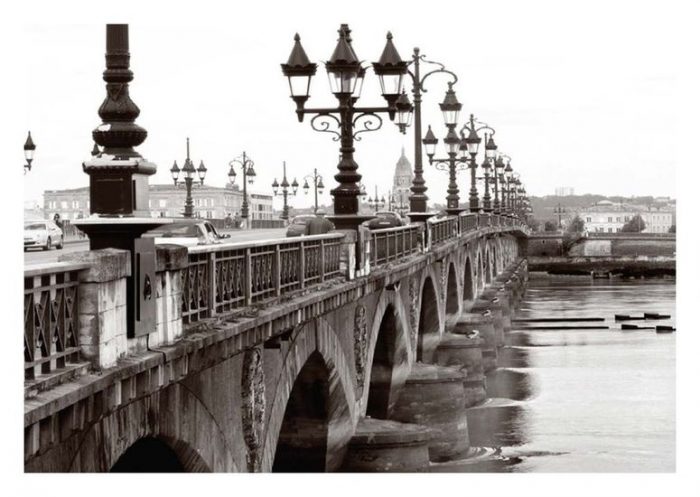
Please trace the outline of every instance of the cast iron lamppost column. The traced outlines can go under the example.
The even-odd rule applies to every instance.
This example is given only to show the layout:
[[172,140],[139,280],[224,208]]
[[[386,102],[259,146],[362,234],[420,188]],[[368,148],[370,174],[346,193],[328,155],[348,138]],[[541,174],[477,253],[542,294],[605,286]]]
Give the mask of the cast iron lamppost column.
[[[203,185],[207,170],[202,160],[199,167],[196,170],[190,157],[190,146],[189,138],[186,139],[186,159],[183,168],[179,169],[175,160],[170,170],[175,186],[184,184],[186,188],[186,194],[185,205],[183,215],[186,218],[192,218],[194,214],[193,208],[192,191],[192,187],[195,176],[199,175],[200,185]],[[181,171],[184,175],[184,180],[177,181]]]
[[238,164],[241,168],[243,177],[242,181],[243,189],[243,200],[241,208],[241,218],[246,220],[246,225],[249,229],[251,224],[247,222],[249,211],[247,195],[247,184],[253,184],[256,174],[254,168],[254,162],[248,157],[244,151],[240,157],[234,159],[229,162],[230,168],[228,176],[232,185],[235,181],[236,175],[234,164]]
[[[276,177],[272,184],[273,191],[275,196],[277,196],[279,187],[281,186],[281,192],[283,199],[283,210],[280,219],[287,221],[289,218],[289,209],[287,200],[288,198],[290,185],[286,177],[286,161],[283,161],[283,178],[281,184],[277,182]],[[297,190],[299,186],[295,178],[291,184],[292,191],[292,195],[296,196]]]
[[90,250],[113,248],[127,250],[130,254],[131,274],[128,278],[126,287],[127,317],[127,337],[146,335],[156,331],[155,286],[155,246],[152,238],[141,238],[142,233],[164,224],[170,224],[172,220],[151,217],[148,204],[149,193],[148,177],[156,172],[156,165],[145,160],[134,148],[143,143],[147,136],[146,130],[134,123],[140,111],[129,95],[129,84],[134,77],[130,67],[128,24],[108,24],[106,28],[106,69],[103,73],[103,78],[106,83],[106,96],[98,111],[102,123],[92,131],[93,140],[104,149],[81,166],[90,179],[90,218],[77,220],[73,223],[89,236]]
[[[476,121],[474,115],[470,114],[469,124],[465,124],[461,130],[461,134],[463,138],[463,142],[470,157],[470,174],[469,211],[475,213],[479,211],[479,199],[476,184],[477,179],[476,174],[477,167],[476,158],[481,140],[478,132],[485,131],[489,131],[493,134],[495,130],[486,124]],[[492,151],[487,148],[485,153],[487,157]],[[465,138],[465,130],[469,132]]]
[[[451,86],[459,80],[456,74],[446,69],[442,63],[426,60],[424,55],[420,55],[420,49],[415,47],[412,58],[412,70],[407,70],[412,83],[414,114],[414,175],[409,198],[409,218],[413,221],[423,221],[434,214],[427,214],[427,202],[428,198],[425,193],[427,189],[423,175],[421,139],[422,135],[422,116],[421,112],[422,94],[428,91],[424,87],[425,80],[434,73],[445,73],[452,76]],[[420,68],[420,61],[440,66],[436,69],[431,70],[421,77]]]
[[[341,25],[337,44],[331,58],[325,64],[332,92],[338,101],[338,107],[305,109],[304,106],[309,97],[310,80],[316,71],[317,65],[310,62],[301,44],[299,34],[295,35],[295,43],[287,63],[281,65],[284,74],[289,80],[291,98],[295,101],[298,120],[302,122],[305,114],[316,114],[311,120],[312,128],[317,131],[332,133],[340,143],[340,160],[337,167],[339,172],[334,176],[339,185],[331,191],[334,201],[334,216],[328,216],[338,229],[356,229],[367,217],[358,215],[359,182],[362,176],[357,172],[358,166],[354,159],[354,141],[359,140],[359,133],[378,130],[382,124],[381,113],[387,113],[392,122],[396,117],[403,130],[410,123],[413,107],[402,92],[402,82],[409,64],[401,59],[392,41],[392,34],[388,33],[385,47],[378,62],[373,63],[374,71],[379,78],[382,94],[387,103],[387,107],[356,107],[356,102],[360,97],[365,71],[351,45],[350,30],[347,25]],[[333,124],[337,130],[330,129]]]
[[483,170],[484,168],[484,184],[483,209],[485,212],[489,212],[493,211],[493,207],[491,203],[491,199],[490,188],[491,190],[490,182],[491,164],[494,159],[497,148],[492,137],[493,133],[485,135],[489,138],[486,140],[485,155],[482,165]]
[[[314,186],[314,214],[316,214],[318,210],[318,195],[323,193],[324,186],[322,176],[318,174],[317,170],[318,169],[314,168],[313,175],[308,175],[304,177],[304,183],[303,187],[305,195],[309,193],[309,185],[308,181],[311,180]],[[360,197],[364,198],[365,195],[364,188],[361,184],[359,189],[361,190]]]
[[[494,186],[494,200],[493,205],[495,214],[501,214],[501,201],[499,197],[499,183],[502,177],[502,170],[505,166],[502,157],[499,155],[493,164],[494,166],[494,174],[493,178]],[[502,189],[502,183],[501,185],[501,191]]]
[[380,199],[378,196],[378,190],[376,184],[375,186],[375,194],[374,198],[370,197],[368,202],[371,208],[374,208],[375,212],[375,215],[379,210],[381,208],[383,208],[386,202],[384,196]]
[[[504,215],[509,215],[508,207],[506,199],[507,195],[509,177],[512,173],[512,169],[510,165],[511,158],[507,154],[499,153],[500,168],[503,170],[499,175],[499,180],[501,187],[500,213]],[[502,161],[505,158],[507,162]]]
[[31,136],[31,132],[28,132],[27,138],[24,144],[24,154],[26,162],[24,165],[24,174],[31,170],[31,167],[36,147],[33,141]]
[[448,88],[443,101],[440,105],[445,125],[448,131],[444,141],[448,158],[434,158],[435,150],[438,141],[430,126],[423,141],[430,164],[435,166],[437,170],[449,171],[449,182],[447,192],[447,206],[446,213],[454,215],[458,215],[461,210],[459,206],[459,190],[456,180],[457,164],[460,163],[460,170],[464,169],[463,163],[467,161],[464,153],[457,159],[457,154],[464,149],[462,142],[455,130],[462,105],[458,100],[453,89],[453,83],[448,83]]

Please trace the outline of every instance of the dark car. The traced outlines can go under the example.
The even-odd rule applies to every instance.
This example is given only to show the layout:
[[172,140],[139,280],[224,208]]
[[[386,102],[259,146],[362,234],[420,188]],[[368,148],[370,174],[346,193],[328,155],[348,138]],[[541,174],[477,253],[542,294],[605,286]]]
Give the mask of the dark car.
[[403,226],[404,224],[398,213],[389,211],[380,211],[375,214],[376,217],[363,223],[371,230],[378,229],[382,229]]
[[312,215],[301,215],[294,218],[288,227],[286,236],[289,237],[324,234],[328,233],[334,230],[335,228],[332,222],[321,215],[322,216]]
[[176,222],[170,223],[151,230],[142,236],[155,238],[155,244],[175,244],[189,246],[213,244],[221,243],[225,239],[230,238],[229,234],[219,234],[214,227],[209,221],[198,219],[178,219]]

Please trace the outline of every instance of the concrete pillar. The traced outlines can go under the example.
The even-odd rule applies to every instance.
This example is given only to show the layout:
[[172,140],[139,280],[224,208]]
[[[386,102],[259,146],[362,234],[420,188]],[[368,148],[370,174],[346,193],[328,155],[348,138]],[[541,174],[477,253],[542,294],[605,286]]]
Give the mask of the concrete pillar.
[[406,381],[391,415],[391,419],[399,422],[421,424],[437,431],[437,436],[429,443],[430,461],[442,461],[466,453],[469,448],[469,440],[465,404],[464,382],[466,374],[458,368],[415,363]]
[[[480,344],[482,355],[482,360],[484,372],[488,372],[496,369],[497,355],[496,335],[493,322],[493,318],[490,314],[472,313],[463,313],[457,321],[452,331],[455,334],[466,335],[472,337],[476,335],[484,341]],[[477,335],[473,332],[479,332]]]
[[149,346],[164,345],[169,345],[182,336],[183,329],[182,310],[182,294],[184,289],[182,288],[181,271],[186,269],[188,265],[188,251],[186,247],[175,245],[158,245],[156,249],[156,334],[149,337]]
[[131,274],[129,251],[117,249],[102,249],[90,251],[65,254],[59,257],[59,261],[89,263],[91,267],[80,272],[78,292],[79,306],[79,334],[78,341],[83,357],[90,361],[94,369],[103,369],[115,366],[118,359],[127,354],[127,294],[126,290],[127,278]]
[[349,441],[346,454],[341,471],[354,472],[414,472],[426,469],[429,465],[429,455],[428,444],[436,434],[430,428],[420,425],[368,418],[362,418],[358,422],[354,436]]
[[466,376],[464,383],[466,407],[470,407],[486,400],[486,392],[482,352],[483,339],[478,337],[469,337],[465,335],[446,333],[442,338],[441,342],[436,351],[435,362],[441,366],[458,366],[465,372]]

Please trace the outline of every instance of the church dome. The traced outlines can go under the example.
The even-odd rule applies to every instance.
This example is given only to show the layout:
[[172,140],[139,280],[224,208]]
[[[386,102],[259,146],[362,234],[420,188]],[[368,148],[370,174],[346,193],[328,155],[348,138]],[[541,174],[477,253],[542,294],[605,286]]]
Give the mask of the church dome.
[[394,184],[400,178],[408,178],[412,180],[413,176],[412,166],[405,154],[405,150],[402,146],[401,156],[396,164],[395,172],[394,177]]

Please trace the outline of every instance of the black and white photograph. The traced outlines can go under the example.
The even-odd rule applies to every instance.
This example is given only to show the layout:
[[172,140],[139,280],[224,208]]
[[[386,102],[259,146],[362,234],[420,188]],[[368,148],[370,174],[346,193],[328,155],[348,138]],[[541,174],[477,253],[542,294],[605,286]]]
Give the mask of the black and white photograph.
[[[6,242],[7,361],[6,466],[25,494],[145,492],[288,492],[301,495],[353,494],[372,484],[371,494],[480,493],[495,495],[690,495],[700,487],[694,462],[698,441],[696,284],[697,114],[690,118],[698,85],[693,2],[569,1],[299,2],[40,2],[18,8],[5,47],[16,61],[5,67],[12,112],[4,121]],[[23,367],[19,363],[19,327],[23,327]],[[170,472],[226,474],[171,477]]]

